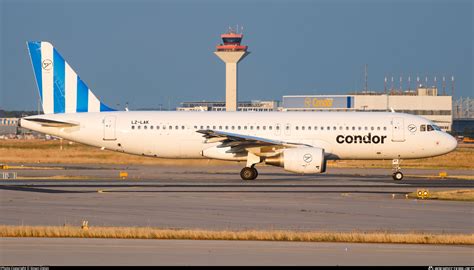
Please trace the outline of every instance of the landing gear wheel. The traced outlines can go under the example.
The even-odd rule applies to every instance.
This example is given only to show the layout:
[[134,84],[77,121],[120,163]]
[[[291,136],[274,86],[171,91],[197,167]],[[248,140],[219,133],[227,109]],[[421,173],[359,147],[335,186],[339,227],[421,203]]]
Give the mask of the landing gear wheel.
[[403,179],[403,174],[399,171],[394,173],[393,174],[392,176],[395,181],[399,181]]
[[258,174],[258,172],[255,168],[251,167],[245,167],[241,170],[240,175],[243,180],[253,180],[257,178]]
[[255,176],[254,177],[252,180],[256,179],[258,177],[258,173],[257,169],[254,168],[256,167],[251,167],[254,171]]

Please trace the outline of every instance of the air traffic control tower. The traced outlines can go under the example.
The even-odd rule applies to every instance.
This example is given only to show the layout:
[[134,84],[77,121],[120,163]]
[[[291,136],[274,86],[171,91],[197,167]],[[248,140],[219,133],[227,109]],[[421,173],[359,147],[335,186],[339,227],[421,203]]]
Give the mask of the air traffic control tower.
[[221,36],[223,43],[216,46],[215,54],[226,64],[226,111],[237,111],[237,64],[249,54],[250,52],[247,51],[248,46],[241,45],[241,41],[243,37],[242,33],[238,33],[230,28],[228,33],[222,34]]

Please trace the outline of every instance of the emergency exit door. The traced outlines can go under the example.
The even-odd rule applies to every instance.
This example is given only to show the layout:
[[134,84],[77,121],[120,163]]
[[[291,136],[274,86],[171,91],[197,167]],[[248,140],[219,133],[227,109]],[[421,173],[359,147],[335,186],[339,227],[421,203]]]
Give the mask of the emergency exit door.
[[103,140],[116,140],[116,117],[114,116],[108,116],[106,118],[105,116],[103,123],[104,125],[104,129]]

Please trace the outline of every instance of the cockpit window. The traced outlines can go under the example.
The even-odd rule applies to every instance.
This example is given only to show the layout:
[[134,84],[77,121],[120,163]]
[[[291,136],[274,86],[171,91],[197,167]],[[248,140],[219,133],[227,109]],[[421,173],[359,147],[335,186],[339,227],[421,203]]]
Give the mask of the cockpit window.
[[436,125],[432,125],[434,130],[439,131],[441,131],[441,128]]
[[426,130],[426,125],[421,125],[420,127],[420,131],[423,132],[427,131]]
[[429,125],[427,125],[427,130],[429,131],[433,131],[434,130],[433,126]]

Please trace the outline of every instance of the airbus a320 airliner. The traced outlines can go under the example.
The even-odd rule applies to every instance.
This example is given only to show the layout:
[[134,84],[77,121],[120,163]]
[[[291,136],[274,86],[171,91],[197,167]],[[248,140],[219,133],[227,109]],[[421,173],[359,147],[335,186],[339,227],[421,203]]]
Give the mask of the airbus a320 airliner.
[[21,127],[73,141],[110,150],[132,154],[163,158],[205,158],[247,162],[239,174],[243,180],[254,180],[259,175],[255,165],[263,163],[281,167],[290,172],[306,174],[325,173],[327,160],[361,159],[366,160],[384,159],[393,160],[393,180],[401,180],[403,176],[399,164],[401,159],[425,158],[446,154],[456,148],[458,142],[429,120],[412,115],[392,112],[209,112],[117,111],[103,104],[77,75],[71,67],[51,44],[44,42],[28,42],[28,47],[42,104],[44,114],[22,118],[19,123]]

